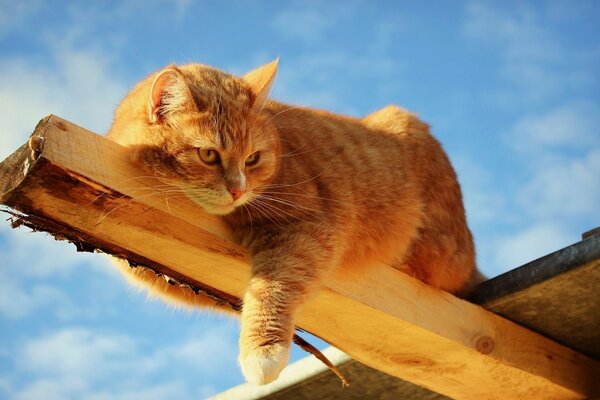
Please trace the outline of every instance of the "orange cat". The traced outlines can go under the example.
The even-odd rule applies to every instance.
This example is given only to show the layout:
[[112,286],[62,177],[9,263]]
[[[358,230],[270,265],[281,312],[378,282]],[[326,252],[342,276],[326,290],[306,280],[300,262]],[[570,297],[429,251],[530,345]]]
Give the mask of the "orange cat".
[[[351,269],[372,261],[389,264],[433,286],[455,293],[463,293],[477,278],[473,241],[466,223],[460,188],[455,173],[438,141],[429,134],[427,126],[413,115],[395,106],[389,106],[362,119],[337,115],[324,111],[287,105],[267,99],[278,67],[276,60],[239,78],[204,65],[170,66],[150,76],[137,85],[120,104],[108,137],[124,145],[147,150],[132,151],[132,157],[149,166],[210,213],[220,215],[236,234],[238,242],[247,248],[252,258],[252,276],[243,300],[239,360],[246,379],[251,382],[266,383],[276,378],[288,359],[296,311],[306,298],[317,290],[328,273],[339,266]],[[203,304],[202,298],[139,269],[123,267],[123,272],[142,282],[164,297],[192,305]]]

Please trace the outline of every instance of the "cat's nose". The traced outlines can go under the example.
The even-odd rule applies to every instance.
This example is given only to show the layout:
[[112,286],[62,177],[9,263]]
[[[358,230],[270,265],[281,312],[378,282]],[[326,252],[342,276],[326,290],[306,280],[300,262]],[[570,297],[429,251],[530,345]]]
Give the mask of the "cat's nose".
[[238,199],[243,196],[246,192],[246,190],[242,188],[238,187],[234,187],[232,188],[228,188],[229,191],[234,201]]

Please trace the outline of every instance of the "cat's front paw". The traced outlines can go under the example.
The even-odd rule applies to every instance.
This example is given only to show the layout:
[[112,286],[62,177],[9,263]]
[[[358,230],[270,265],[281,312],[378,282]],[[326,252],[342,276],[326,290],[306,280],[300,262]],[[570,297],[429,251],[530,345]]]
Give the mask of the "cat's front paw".
[[272,345],[262,346],[240,355],[239,360],[243,375],[248,382],[256,384],[266,384],[276,379],[283,368],[287,365],[290,352],[290,344],[278,343]]

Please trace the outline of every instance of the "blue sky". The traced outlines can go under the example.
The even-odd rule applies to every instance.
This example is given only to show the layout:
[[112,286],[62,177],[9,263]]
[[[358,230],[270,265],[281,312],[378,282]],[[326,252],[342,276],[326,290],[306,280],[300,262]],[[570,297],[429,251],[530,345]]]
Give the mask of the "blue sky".
[[[475,236],[481,269],[490,277],[578,240],[580,233],[600,224],[600,1],[370,1],[274,2],[151,0],[59,2],[0,0],[0,159],[21,145],[41,117],[51,112],[102,134],[108,129],[115,106],[133,84],[151,72],[171,63],[203,62],[238,74],[280,56],[279,76],[272,94],[275,99],[360,116],[394,102],[425,118],[447,150],[459,174],[471,227]],[[173,310],[130,289],[102,256],[77,254],[73,246],[55,242],[43,234],[10,229],[8,223],[0,224],[0,399],[200,399],[243,381],[236,365],[237,322],[205,313]]]

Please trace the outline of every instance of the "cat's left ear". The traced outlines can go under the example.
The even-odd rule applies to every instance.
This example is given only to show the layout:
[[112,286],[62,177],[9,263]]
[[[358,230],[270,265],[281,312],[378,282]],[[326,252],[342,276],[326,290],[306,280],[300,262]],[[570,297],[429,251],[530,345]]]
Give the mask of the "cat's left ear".
[[279,59],[278,58],[271,62],[255,69],[243,76],[243,78],[250,86],[256,95],[257,97],[253,105],[262,107],[268,98],[272,86],[275,81]]
[[153,123],[167,122],[175,113],[183,111],[188,105],[192,98],[188,87],[181,72],[174,66],[169,66],[158,73],[155,77],[152,84],[148,101],[148,118]]

